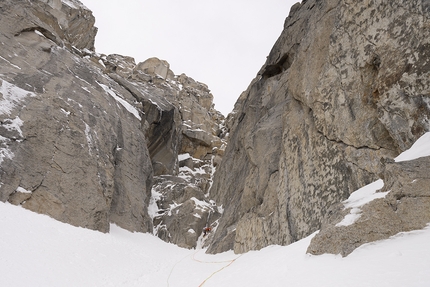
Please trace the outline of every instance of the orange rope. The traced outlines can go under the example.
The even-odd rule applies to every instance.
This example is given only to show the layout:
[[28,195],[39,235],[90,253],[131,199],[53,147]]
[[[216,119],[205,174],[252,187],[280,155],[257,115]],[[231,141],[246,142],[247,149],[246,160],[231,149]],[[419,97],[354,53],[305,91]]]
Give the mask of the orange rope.
[[199,286],[200,287],[204,285],[209,279],[217,273],[221,272],[224,269],[228,267],[235,261],[243,255],[241,255],[239,256],[234,259],[226,261],[202,261],[195,258],[195,255],[200,251],[196,251],[193,255],[192,258],[193,260],[198,262],[201,263],[211,264],[216,263],[230,263],[225,266],[214,272],[202,282]]
[[188,255],[182,258],[182,259],[175,263],[173,267],[171,269],[167,279],[167,286],[170,286],[169,282],[170,280],[171,274],[172,276],[173,271],[178,263],[182,262],[183,260],[190,256],[191,255]]
[[[231,265],[231,264],[243,255],[243,254],[240,255],[234,259],[225,261],[202,261],[198,259],[195,258],[195,255],[201,250],[197,250],[192,256],[192,259],[197,262],[207,264],[228,263],[228,264],[214,272],[202,282],[199,286],[200,287],[204,285],[208,280],[216,274],[220,272]],[[174,269],[175,269],[176,265],[183,261],[185,259],[191,255],[187,255],[177,262],[175,263],[170,272],[167,279],[167,286],[170,286],[169,281]]]
[[235,261],[240,257],[243,255],[241,255],[236,258],[230,261],[230,263],[218,270],[214,272],[199,285],[199,287],[203,286],[209,279],[217,273],[228,267]]
[[[193,255],[192,258],[192,259],[197,262],[202,263],[212,264],[217,263],[228,263],[232,261],[233,260],[222,261],[202,261],[198,259],[195,258],[195,255],[201,250],[196,251]],[[236,259],[232,259],[234,260]]]

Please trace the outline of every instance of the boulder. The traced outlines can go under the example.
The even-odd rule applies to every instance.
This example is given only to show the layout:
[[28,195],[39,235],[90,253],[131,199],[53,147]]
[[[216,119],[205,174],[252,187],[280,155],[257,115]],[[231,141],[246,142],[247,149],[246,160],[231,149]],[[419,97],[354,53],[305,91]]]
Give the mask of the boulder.
[[306,252],[316,255],[325,253],[340,254],[346,257],[358,247],[364,244],[388,238],[399,233],[424,228],[430,221],[430,176],[428,172],[430,168],[430,156],[409,161],[394,163],[388,163],[383,174],[384,178],[384,186],[379,192],[389,193],[383,198],[377,199],[372,201],[361,208],[360,217],[352,224],[346,226],[339,224],[351,211],[342,205],[337,205],[327,219],[321,230],[312,240]]
[[136,74],[141,74],[141,73],[153,76],[159,77],[165,80],[167,79],[169,80],[173,80],[175,75],[174,74],[170,69],[170,65],[167,61],[158,59],[159,58],[154,57],[148,59],[141,63],[135,66],[133,73]]

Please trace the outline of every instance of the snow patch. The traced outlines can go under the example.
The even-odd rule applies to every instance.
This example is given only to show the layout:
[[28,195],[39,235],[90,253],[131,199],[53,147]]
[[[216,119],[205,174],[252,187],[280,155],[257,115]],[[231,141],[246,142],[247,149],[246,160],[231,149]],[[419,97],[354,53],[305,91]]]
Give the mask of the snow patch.
[[357,208],[353,208],[349,211],[351,212],[345,216],[343,220],[335,225],[335,226],[339,227],[340,226],[348,226],[354,224],[361,216],[361,209]]
[[348,208],[359,208],[372,201],[375,199],[385,197],[385,193],[379,192],[378,194],[376,191],[382,188],[384,184],[383,180],[381,179],[380,179],[357,190],[351,194],[349,198],[345,201],[344,202],[345,207]]
[[[37,95],[32,92],[27,91],[16,86],[4,80],[0,79],[1,83],[0,89],[0,93],[2,97],[0,99],[0,115],[10,115],[14,109],[16,109],[18,104],[22,103],[26,97],[33,97]],[[8,148],[8,144],[10,141],[10,139],[0,136],[0,166],[5,159],[12,159],[14,156],[13,152]],[[18,116],[13,119],[5,119],[2,125],[5,128],[12,131],[13,130],[17,131],[21,137],[23,136],[21,128],[23,122]]]
[[205,210],[209,209],[210,210],[212,209],[212,205],[210,203],[203,201],[196,199],[198,198],[192,197],[191,200],[193,200],[196,206],[196,208],[202,210],[202,211]]
[[217,206],[217,209],[220,214],[223,214],[224,213],[224,209],[223,205],[219,205],[221,206]]
[[84,122],[85,126],[85,133],[87,141],[88,146],[89,154],[92,155],[91,150],[91,149],[93,146],[93,142],[91,134],[91,130],[87,123]]
[[351,208],[350,213],[340,222],[335,225],[338,226],[348,226],[354,223],[360,218],[361,214],[361,207],[370,202],[376,199],[380,198],[384,198],[389,192],[376,192],[384,186],[383,180],[380,179],[370,184],[363,187],[352,193],[348,199],[343,202],[345,208]]
[[[178,207],[179,207],[183,204],[181,203],[182,204],[178,204],[174,202],[172,202],[174,203],[169,205],[168,214],[167,212],[168,216],[172,216],[172,211]],[[176,214],[178,214],[179,210],[176,210]]]
[[[382,188],[384,184],[381,179],[363,187],[359,189],[350,195],[350,196],[344,203],[345,208],[351,208],[350,213],[340,222],[335,226],[347,226],[353,224],[361,215],[361,207],[375,199],[379,198],[383,198],[390,192],[375,192]],[[427,132],[422,136],[413,144],[411,148],[402,153],[397,157],[395,158],[395,162],[399,162],[411,160],[416,159],[421,157],[430,156],[430,132]]]
[[27,91],[16,86],[4,80],[0,79],[2,82],[0,88],[0,92],[3,96],[0,102],[0,114],[5,114],[9,115],[12,111],[19,103],[23,102],[26,97],[35,97],[36,95],[35,93]]
[[38,30],[34,30],[35,33],[40,36],[45,38],[45,36]]
[[151,195],[150,202],[148,208],[148,213],[151,219],[155,219],[154,218],[158,213],[160,210],[157,204],[157,200],[158,201],[162,198],[162,194],[159,192],[158,192],[153,188],[151,191]]
[[97,62],[103,67],[106,68],[106,67],[103,61],[101,59]]
[[179,168],[179,177],[186,179],[187,179],[190,177],[186,175],[188,173],[194,175],[194,176],[199,175],[206,174],[206,172],[203,168],[203,166],[199,168],[193,169],[190,168],[186,166]]
[[[5,159],[9,159],[11,160],[14,156],[14,154],[6,147],[0,147],[0,166],[4,160]],[[8,145],[4,144],[11,140],[5,138],[1,136],[0,137],[0,144],[7,146]]]
[[30,194],[33,192],[25,189],[26,188],[19,187],[15,190],[18,192],[23,193]]
[[70,7],[74,9],[78,9],[81,8],[87,10],[89,10],[84,4],[77,0],[61,0],[63,4],[65,4]]
[[61,108],[61,110],[65,115],[69,116],[70,114],[71,113],[65,110],[66,109]]
[[186,154],[179,154],[178,156],[178,160],[181,161],[185,160],[192,157],[190,155],[189,153],[184,153]]
[[23,125],[23,121],[18,117],[15,117],[15,119],[5,119],[4,122],[3,127],[10,131],[17,131],[22,138],[23,136],[21,126]]
[[396,163],[397,162],[407,161],[419,158],[421,157],[430,156],[430,132],[427,132],[422,136],[413,144],[411,148],[403,152],[398,156],[394,159]]
[[0,56],[0,59],[4,60],[6,62],[13,67],[20,70],[22,69],[18,66],[12,63],[3,57]]
[[120,97],[109,87],[103,84],[97,82],[102,88],[118,102],[131,113],[138,119],[141,120],[141,118],[138,110],[126,101]]

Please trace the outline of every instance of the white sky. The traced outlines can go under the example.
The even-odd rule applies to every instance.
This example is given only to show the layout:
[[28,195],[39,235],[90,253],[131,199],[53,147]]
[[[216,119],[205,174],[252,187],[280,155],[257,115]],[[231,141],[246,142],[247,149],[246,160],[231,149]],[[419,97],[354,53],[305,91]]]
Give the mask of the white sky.
[[288,15],[291,7],[298,0],[268,0],[264,1],[250,0],[199,0],[156,0],[81,0],[94,14],[99,31],[96,40],[96,51],[105,54],[119,54],[134,57],[137,63],[153,56],[168,61],[173,72],[177,75],[184,73],[198,81],[208,85],[214,96],[215,108],[225,115],[231,112],[237,99],[246,88],[264,63],[268,54],[282,31],[284,20]]

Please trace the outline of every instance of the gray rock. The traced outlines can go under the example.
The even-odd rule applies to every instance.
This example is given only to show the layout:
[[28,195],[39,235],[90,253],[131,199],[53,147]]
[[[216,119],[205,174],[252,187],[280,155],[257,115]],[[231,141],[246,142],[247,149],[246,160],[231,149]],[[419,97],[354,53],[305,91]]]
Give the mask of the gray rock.
[[389,192],[385,198],[374,200],[363,207],[360,218],[351,225],[345,226],[336,226],[350,210],[339,205],[327,219],[321,230],[312,240],[306,252],[317,255],[325,253],[341,254],[343,257],[348,255],[361,245],[379,240],[386,239],[400,232],[405,232],[424,228],[430,221],[430,176],[428,172],[430,168],[430,157],[426,157],[410,161],[387,164],[384,174],[385,184],[381,192]]
[[[1,23],[3,31],[7,29],[9,33],[16,36],[26,32],[37,31],[55,43],[60,46],[65,46],[71,49],[75,48],[81,50],[83,49],[94,50],[95,36],[98,30],[94,26],[95,20],[91,12],[77,0],[71,0],[63,3],[61,0],[27,1],[17,0],[19,1],[3,1],[2,6],[3,9]],[[17,17],[21,20],[16,21]]]
[[136,66],[135,67],[133,73],[136,74],[142,74],[150,75],[154,77],[159,77],[163,79],[164,80],[173,80],[175,76],[173,72],[170,69],[170,64],[166,61],[164,61],[154,57],[155,58],[150,58],[141,63],[140,63]]
[[[220,148],[223,143],[217,133],[224,117],[213,108],[212,97],[208,87],[184,75],[174,76],[167,62],[154,58],[136,65],[133,58],[120,55],[100,55],[94,52],[94,39],[96,30],[92,13],[78,1],[44,1],[5,1],[1,3],[0,54],[0,200],[10,202],[74,225],[107,232],[111,222],[132,231],[153,232],[153,219],[148,213],[154,173],[158,184],[158,176],[168,176],[178,179],[179,169],[178,154],[184,153],[184,145],[192,155],[198,154],[202,163],[191,168],[201,169],[202,173],[189,172],[179,191],[184,195],[179,198],[169,194],[170,188],[165,186],[166,202],[160,201],[160,206],[166,205],[172,197],[189,207],[192,196],[212,207],[205,195],[210,185],[212,170],[211,165],[213,148]],[[171,236],[179,238],[189,230],[180,227],[176,233],[175,216],[169,216],[166,225]],[[189,225],[199,233],[207,221],[208,211],[195,211],[202,216]],[[210,141],[202,144],[201,138],[182,136],[199,128]],[[185,246],[195,246],[196,238],[191,236]],[[177,216],[188,218],[181,210]]]
[[198,240],[202,233],[203,228],[208,225],[215,227],[220,216],[216,203],[207,198],[206,193],[209,187],[208,183],[210,180],[210,176],[203,177],[199,177],[190,173],[185,176],[185,172],[181,172],[181,177],[173,176],[156,176],[153,188],[153,193],[158,194],[158,198],[153,203],[156,207],[157,213],[153,215],[154,221],[154,234],[167,242],[171,242],[183,248],[196,248]]
[[[127,91],[103,75],[102,71],[88,59],[75,54],[77,48],[92,49],[93,39],[83,40],[96,29],[91,26],[94,22],[90,12],[82,6],[55,5],[47,7],[42,1],[20,3],[7,1],[2,3],[1,32],[2,51],[1,82],[3,103],[10,106],[10,110],[3,110],[0,116],[3,130],[10,120],[18,120],[14,133],[2,132],[2,145],[12,156],[3,158],[0,170],[1,176],[0,197],[2,201],[9,200],[36,212],[48,214],[61,221],[106,232],[111,221],[130,230],[147,231],[152,229],[152,223],[145,209],[151,196],[152,169],[146,144],[146,139],[142,130],[139,112],[134,107],[132,112],[126,98],[122,99],[122,95],[132,98]],[[31,191],[30,197],[23,200],[13,193],[19,187]],[[18,25],[10,25],[18,15],[25,15]],[[66,35],[56,30],[59,26],[68,28]],[[21,94],[26,96],[20,101],[13,100]]]
[[319,229],[331,206],[347,198],[351,192],[377,179],[383,168],[383,159],[392,158],[412,145],[429,127],[430,110],[427,43],[430,31],[428,14],[419,1],[399,1],[392,3],[327,0],[323,1],[308,0],[294,6],[285,22],[284,30],[272,49],[264,65],[245,93],[240,97],[227,121],[230,128],[230,136],[223,160],[217,170],[210,196],[226,208],[208,252],[213,253],[225,251],[232,248],[238,253],[274,244],[288,244],[304,237]]

